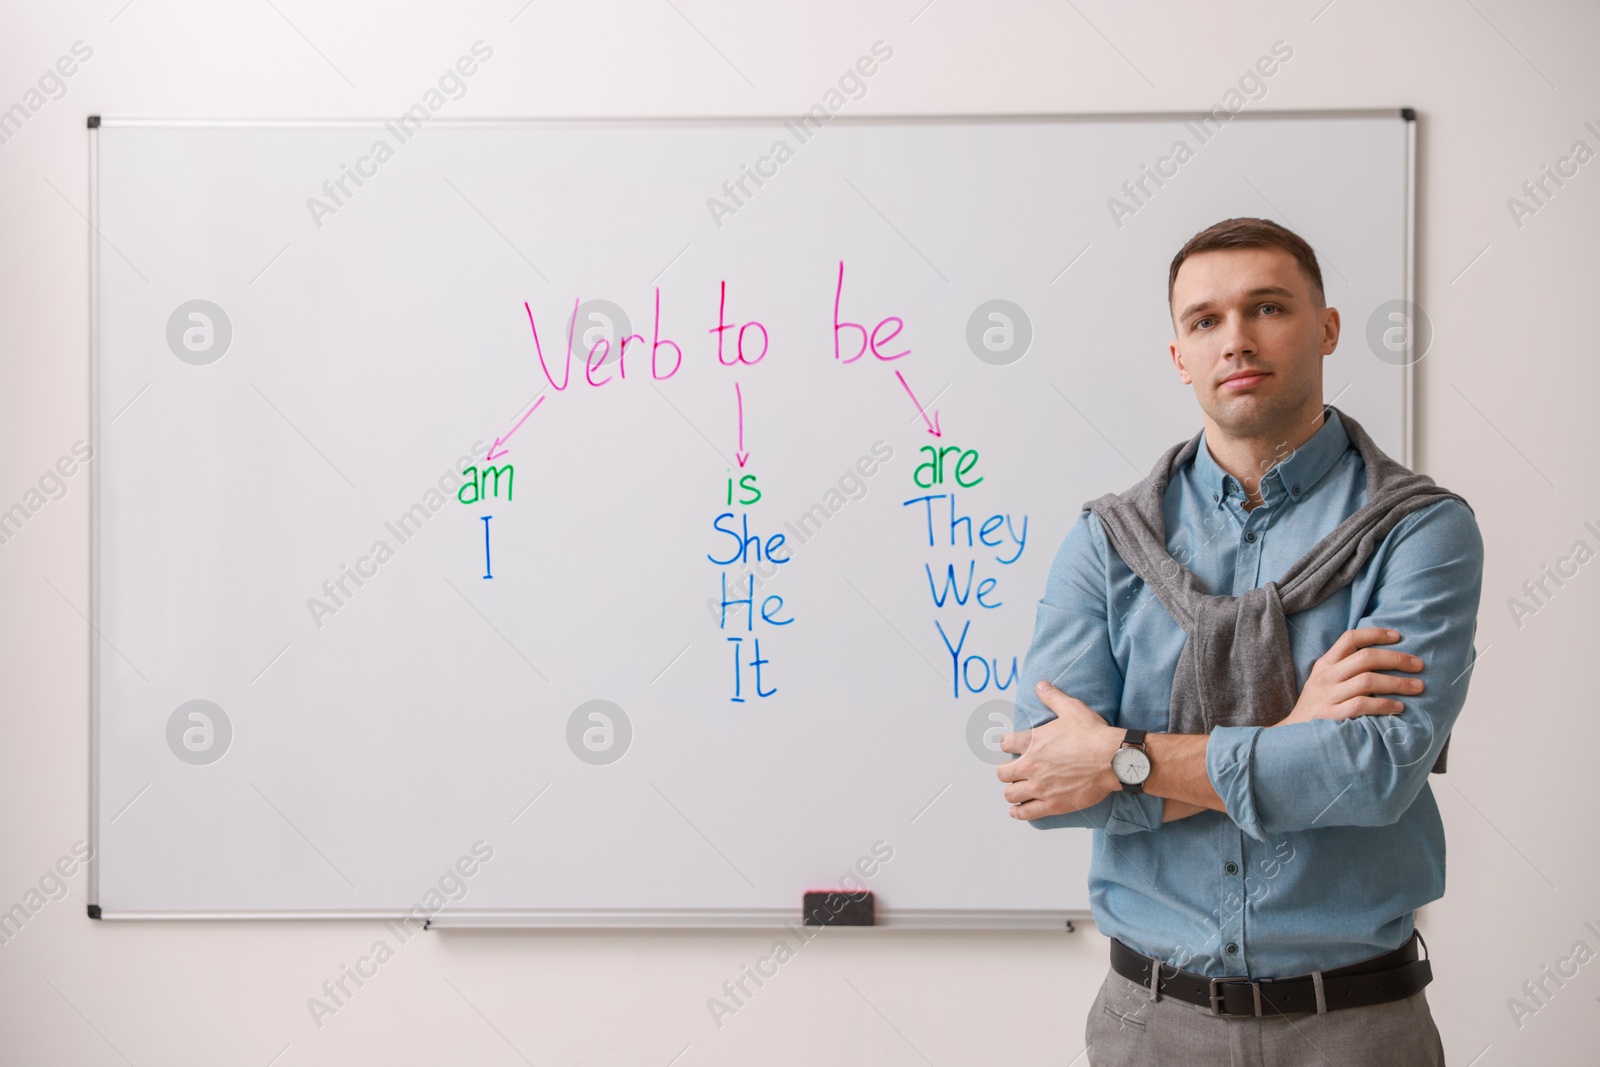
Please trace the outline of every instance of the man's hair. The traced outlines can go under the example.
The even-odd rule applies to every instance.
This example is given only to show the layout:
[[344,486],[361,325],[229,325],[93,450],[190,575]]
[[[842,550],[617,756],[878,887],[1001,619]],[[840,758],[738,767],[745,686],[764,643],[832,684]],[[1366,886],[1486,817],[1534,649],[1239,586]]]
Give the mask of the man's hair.
[[1312,295],[1318,306],[1327,307],[1321,272],[1315,253],[1307,242],[1292,231],[1270,220],[1250,217],[1224,219],[1197,233],[1187,241],[1174,258],[1169,271],[1168,299],[1171,311],[1173,291],[1180,267],[1189,256],[1204,252],[1226,249],[1268,247],[1283,249],[1292,255],[1311,284]]

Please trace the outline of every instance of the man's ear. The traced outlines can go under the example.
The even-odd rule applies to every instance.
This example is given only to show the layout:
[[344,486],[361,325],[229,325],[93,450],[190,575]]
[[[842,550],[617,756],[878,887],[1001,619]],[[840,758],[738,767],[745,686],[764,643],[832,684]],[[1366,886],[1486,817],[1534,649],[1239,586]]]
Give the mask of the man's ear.
[[1183,357],[1175,341],[1169,345],[1169,352],[1183,384],[1192,386],[1193,380],[1185,366]]

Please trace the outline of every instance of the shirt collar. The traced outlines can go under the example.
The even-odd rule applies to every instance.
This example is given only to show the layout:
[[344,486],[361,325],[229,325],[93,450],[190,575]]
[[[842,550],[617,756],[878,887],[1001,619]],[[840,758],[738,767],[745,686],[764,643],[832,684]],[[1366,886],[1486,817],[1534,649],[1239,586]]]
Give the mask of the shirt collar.
[[[1328,405],[1324,423],[1310,439],[1278,461],[1263,479],[1263,494],[1270,503],[1281,495],[1293,500],[1302,499],[1351,445],[1336,409]],[[1212,458],[1203,430],[1201,440],[1192,463],[1193,475],[1198,486],[1218,500],[1240,489],[1236,481]],[[1279,485],[1271,484],[1275,475]]]

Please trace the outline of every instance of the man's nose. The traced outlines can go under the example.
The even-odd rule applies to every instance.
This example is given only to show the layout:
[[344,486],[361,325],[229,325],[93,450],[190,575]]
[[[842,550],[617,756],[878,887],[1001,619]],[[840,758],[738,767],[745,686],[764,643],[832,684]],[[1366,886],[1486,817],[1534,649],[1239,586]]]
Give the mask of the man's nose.
[[1252,331],[1244,320],[1238,318],[1230,317],[1219,326],[1220,353],[1224,358],[1246,355],[1254,355],[1257,350]]

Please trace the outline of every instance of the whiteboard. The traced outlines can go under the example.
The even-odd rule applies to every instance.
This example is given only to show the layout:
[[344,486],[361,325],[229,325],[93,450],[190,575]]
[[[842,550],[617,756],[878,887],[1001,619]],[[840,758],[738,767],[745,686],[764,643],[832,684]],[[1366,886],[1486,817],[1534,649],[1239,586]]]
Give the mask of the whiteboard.
[[[993,715],[1005,720],[1051,558],[1086,500],[1141,478],[1162,449],[1196,432],[1197,407],[1170,367],[1165,283],[1170,258],[1194,231],[1235,214],[1278,218],[1316,247],[1345,335],[1327,366],[1326,397],[1358,416],[1382,448],[1408,460],[1409,361],[1369,349],[1369,326],[1411,293],[1412,123],[1392,112],[1238,115],[1119,220],[1107,202],[1200,128],[1201,116],[847,119],[810,129],[785,120],[431,122],[402,141],[393,123],[107,120],[91,131],[93,516],[92,913],[106,918],[416,916],[461,923],[762,926],[799,919],[803,891],[867,885],[883,925],[1037,925],[1088,914],[1089,830],[1041,831],[1009,818],[994,774]],[[941,485],[914,484],[933,444],[945,461]],[[951,568],[971,595],[934,602]],[[452,475],[499,468],[473,495]],[[723,581],[755,606],[722,614]]]

